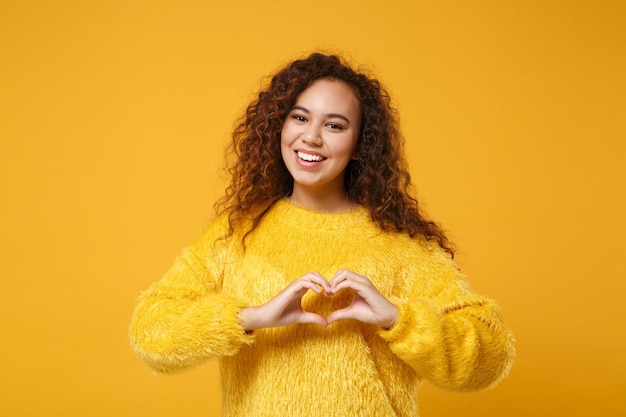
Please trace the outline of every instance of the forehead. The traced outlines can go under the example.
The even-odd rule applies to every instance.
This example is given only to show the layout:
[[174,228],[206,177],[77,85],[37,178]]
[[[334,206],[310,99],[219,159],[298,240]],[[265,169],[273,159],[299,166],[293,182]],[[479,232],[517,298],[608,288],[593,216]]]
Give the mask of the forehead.
[[353,88],[343,82],[330,79],[321,79],[315,81],[304,90],[298,97],[295,104],[311,108],[308,110],[324,109],[335,112],[338,111],[360,114],[360,105],[356,93]]

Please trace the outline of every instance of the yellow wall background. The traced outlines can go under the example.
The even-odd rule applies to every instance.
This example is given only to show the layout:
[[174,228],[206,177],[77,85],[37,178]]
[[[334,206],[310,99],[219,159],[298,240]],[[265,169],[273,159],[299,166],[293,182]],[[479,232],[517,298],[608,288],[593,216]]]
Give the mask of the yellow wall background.
[[453,394],[428,385],[421,391],[422,416],[624,416],[626,330],[624,323],[626,175],[626,2],[621,0],[333,1],[302,2],[117,0],[104,2],[69,0],[47,1],[2,0],[0,7],[0,250],[2,262],[0,324],[2,336],[0,414],[8,416],[218,416],[220,409],[215,361],[175,377],[154,377],[129,350],[126,333],[136,294],[162,275],[179,252],[210,221],[213,203],[224,187],[220,171],[222,152],[234,121],[265,76],[292,59],[316,49],[344,52],[376,73],[389,87],[399,108],[414,180],[431,216],[443,223],[459,246],[458,260],[470,277],[474,289],[498,299],[517,338],[518,357],[510,376],[497,389],[477,394]]

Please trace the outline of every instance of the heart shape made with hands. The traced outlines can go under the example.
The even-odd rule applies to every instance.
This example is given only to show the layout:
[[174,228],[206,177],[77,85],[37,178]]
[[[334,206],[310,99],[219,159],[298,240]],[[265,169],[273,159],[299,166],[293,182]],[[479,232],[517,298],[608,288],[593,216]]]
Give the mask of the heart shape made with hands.
[[[267,313],[271,318],[268,327],[273,327],[299,323],[311,323],[326,326],[338,320],[352,319],[386,328],[393,326],[398,316],[398,310],[387,298],[383,296],[367,277],[348,270],[340,270],[328,281],[320,274],[316,272],[308,273],[288,285],[284,290],[271,300],[258,308],[265,308],[259,314]],[[351,290],[352,296],[351,303],[345,307],[345,300],[342,304],[332,303],[334,308],[326,318],[314,312],[305,310],[302,306],[302,298],[309,290],[330,298],[346,290]]]

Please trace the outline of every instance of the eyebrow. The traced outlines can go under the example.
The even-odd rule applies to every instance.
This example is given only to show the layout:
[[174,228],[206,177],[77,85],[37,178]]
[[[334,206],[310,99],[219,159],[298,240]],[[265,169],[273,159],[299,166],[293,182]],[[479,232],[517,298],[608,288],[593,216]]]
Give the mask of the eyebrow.
[[[330,118],[338,118],[344,120],[350,124],[350,120],[345,116],[341,114],[335,113],[328,113],[330,114],[325,114],[325,117]],[[304,107],[296,105],[292,108],[292,112],[294,110],[299,110],[304,112],[310,115],[310,111]]]

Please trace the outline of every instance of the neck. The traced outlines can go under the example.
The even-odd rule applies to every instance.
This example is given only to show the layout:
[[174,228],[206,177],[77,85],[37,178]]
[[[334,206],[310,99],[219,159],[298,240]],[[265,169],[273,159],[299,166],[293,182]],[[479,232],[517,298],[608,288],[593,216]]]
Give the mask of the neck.
[[357,205],[346,197],[345,189],[339,190],[336,192],[328,192],[328,189],[304,189],[300,187],[294,187],[290,200],[297,205],[308,208],[312,210],[330,213],[338,213],[347,212],[353,210]]

